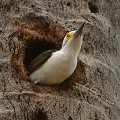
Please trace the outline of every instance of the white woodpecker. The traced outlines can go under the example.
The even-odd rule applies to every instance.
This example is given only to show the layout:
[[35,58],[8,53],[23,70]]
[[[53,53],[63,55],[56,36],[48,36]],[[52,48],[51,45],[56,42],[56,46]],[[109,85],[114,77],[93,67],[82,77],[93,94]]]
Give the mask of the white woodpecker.
[[35,84],[38,83],[41,85],[49,85],[60,84],[62,82],[72,74],[76,68],[78,60],[78,58],[77,60],[81,48],[82,42],[82,32],[85,22],[82,22],[82,23],[77,30],[78,31],[72,31],[68,33],[67,34],[64,39],[63,41],[62,48],[60,50],[56,51],[52,50],[48,50],[44,52],[39,55],[32,61],[28,67],[29,72],[31,73],[30,78]]

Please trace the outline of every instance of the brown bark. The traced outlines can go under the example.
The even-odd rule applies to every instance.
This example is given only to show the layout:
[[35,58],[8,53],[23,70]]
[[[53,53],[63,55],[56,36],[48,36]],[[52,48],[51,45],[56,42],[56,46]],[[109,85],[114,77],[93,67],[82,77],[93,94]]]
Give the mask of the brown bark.
[[[120,20],[120,1],[118,0],[70,0],[22,0],[1,0],[0,3],[0,69],[0,120],[120,120],[120,51]],[[44,86],[35,86],[30,82],[29,75],[27,71],[27,67],[30,62],[37,55],[42,52],[49,49],[60,49],[62,41],[66,32],[77,28],[81,20],[86,20],[87,22],[85,26],[83,43],[79,62],[76,70],[73,75],[60,85],[42,87]]]

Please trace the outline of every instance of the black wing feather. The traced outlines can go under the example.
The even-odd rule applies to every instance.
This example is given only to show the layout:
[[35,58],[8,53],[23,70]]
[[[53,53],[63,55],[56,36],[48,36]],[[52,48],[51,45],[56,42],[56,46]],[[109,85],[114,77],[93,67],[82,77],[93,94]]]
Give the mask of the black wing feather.
[[55,49],[51,49],[53,50],[48,50],[40,54],[28,65],[28,69],[29,73],[31,73],[35,71],[37,69],[46,61],[51,57],[53,52],[58,51]]

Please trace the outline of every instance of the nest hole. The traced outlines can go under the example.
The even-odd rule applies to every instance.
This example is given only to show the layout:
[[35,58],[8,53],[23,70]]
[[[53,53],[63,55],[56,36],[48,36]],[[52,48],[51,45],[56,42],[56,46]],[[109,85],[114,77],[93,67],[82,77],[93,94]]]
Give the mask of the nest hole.
[[[23,17],[22,20],[18,21],[15,21],[14,26],[13,32],[9,37],[10,41],[9,46],[10,51],[13,51],[11,61],[11,63],[13,67],[13,73],[14,77],[20,78],[25,80],[29,80],[29,72],[27,68],[31,61],[35,58],[41,53],[47,50],[54,49],[58,49],[61,47],[62,41],[64,37],[67,32],[64,27],[54,21],[46,16],[36,16],[36,15],[31,13]],[[17,41],[13,41],[17,39],[19,40]],[[14,46],[16,45],[17,47]]]
[[42,41],[38,40],[34,40],[30,41],[25,49],[25,54],[24,52],[25,56],[23,63],[25,65],[26,69],[27,67],[33,59],[34,59],[41,53],[47,50],[54,49],[58,49],[55,44],[54,42],[43,40]]
[[[58,49],[61,47],[62,41],[64,37],[67,32],[60,24],[56,23],[51,20],[47,18],[47,19],[43,17],[39,17],[28,15],[26,19],[24,19],[22,20],[24,21],[15,23],[15,30],[10,38],[13,39],[17,37],[18,38],[18,42],[15,44],[17,45],[19,49],[16,49],[15,54],[13,51],[13,55],[11,61],[13,68],[14,66],[14,71],[13,75],[16,75],[16,77],[19,77],[23,79],[24,80],[30,80],[29,77],[29,72],[27,68],[31,61],[35,58],[41,53],[47,50],[54,49]],[[85,72],[85,65],[81,62],[79,62],[77,67],[73,75],[71,76],[61,84],[60,83],[60,88],[65,89],[65,90],[71,88],[75,82],[83,84],[86,84],[87,80]],[[12,49],[12,47],[14,52],[14,48],[14,44],[10,43],[10,49]],[[57,87],[59,88],[59,84]],[[12,41],[11,39],[10,41]]]

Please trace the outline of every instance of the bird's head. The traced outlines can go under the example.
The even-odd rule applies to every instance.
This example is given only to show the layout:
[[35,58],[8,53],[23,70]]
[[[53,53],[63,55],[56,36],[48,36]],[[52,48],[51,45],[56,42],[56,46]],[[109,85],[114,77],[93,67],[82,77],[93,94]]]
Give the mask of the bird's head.
[[77,30],[72,31],[68,32],[64,38],[62,45],[62,47],[64,47],[66,43],[74,38],[75,38],[80,35],[81,37],[82,33],[82,32],[85,22],[83,22],[79,27]]

